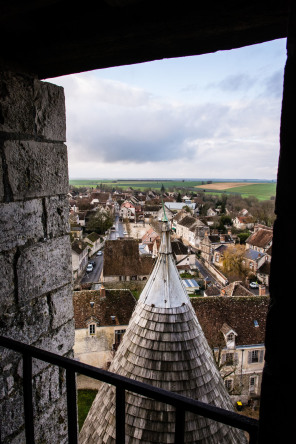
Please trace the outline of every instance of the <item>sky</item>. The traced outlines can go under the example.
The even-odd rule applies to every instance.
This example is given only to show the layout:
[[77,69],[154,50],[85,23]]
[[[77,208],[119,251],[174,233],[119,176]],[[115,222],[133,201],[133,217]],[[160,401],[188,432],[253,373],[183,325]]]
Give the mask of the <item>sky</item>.
[[279,151],[279,133],[284,66],[286,59],[286,39],[281,39],[261,44],[204,55],[171,59],[92,71],[46,80],[64,87],[66,103],[67,139],[70,179],[81,178],[97,179],[200,178],[215,178],[276,180]]

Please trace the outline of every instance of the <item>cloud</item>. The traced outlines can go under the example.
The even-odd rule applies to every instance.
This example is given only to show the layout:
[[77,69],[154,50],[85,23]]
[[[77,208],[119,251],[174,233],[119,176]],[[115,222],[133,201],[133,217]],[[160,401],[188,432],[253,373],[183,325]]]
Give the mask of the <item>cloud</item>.
[[219,89],[223,91],[228,92],[247,91],[253,87],[256,82],[256,79],[244,73],[238,73],[240,74],[229,75],[219,82],[212,82],[207,85],[207,89]]
[[[102,79],[88,73],[52,80],[65,87],[67,118],[67,141],[69,156],[70,177],[230,177],[260,178],[264,173],[266,178],[275,178],[278,154],[278,139],[280,112],[280,101],[278,97],[279,72],[271,76],[263,82],[269,94],[247,101],[226,101],[222,104],[217,102],[189,104],[180,100],[166,100],[143,89],[134,87],[121,82]],[[231,84],[234,90],[251,88],[254,82],[250,76],[241,75],[229,76],[213,86],[227,91]]]
[[283,87],[283,72],[282,70],[278,70],[269,76],[264,79],[262,83],[263,83],[264,91],[264,95],[268,97],[280,98],[282,97]]

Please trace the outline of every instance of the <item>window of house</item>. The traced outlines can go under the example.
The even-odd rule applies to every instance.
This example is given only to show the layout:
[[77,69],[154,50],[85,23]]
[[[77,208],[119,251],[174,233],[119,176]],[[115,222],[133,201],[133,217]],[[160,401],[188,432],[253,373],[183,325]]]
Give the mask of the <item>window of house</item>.
[[126,330],[124,329],[120,330],[115,330],[115,344],[118,345],[119,345]]
[[96,328],[95,324],[90,324],[89,327],[89,334],[91,335],[95,335],[95,332]]
[[234,341],[235,338],[233,333],[229,333],[227,336],[227,341],[230,342]]
[[258,378],[257,376],[251,376],[249,382],[249,390],[250,392],[254,392],[256,391]]
[[253,350],[248,352],[248,363],[259,363],[263,362],[264,356],[264,350]]

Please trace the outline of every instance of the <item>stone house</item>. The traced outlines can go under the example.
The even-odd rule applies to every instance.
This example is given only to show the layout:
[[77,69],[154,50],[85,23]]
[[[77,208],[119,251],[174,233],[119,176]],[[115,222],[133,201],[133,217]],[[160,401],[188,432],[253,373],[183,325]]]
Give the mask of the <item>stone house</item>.
[[267,227],[263,225],[256,225],[254,228],[254,233],[251,234],[246,241],[246,249],[250,249],[264,253],[270,252],[270,248],[272,245],[273,232],[272,228]]
[[250,271],[254,274],[257,274],[257,271],[264,265],[268,258],[266,254],[250,248],[246,249],[243,260],[243,265]]
[[140,255],[139,250],[139,241],[135,239],[118,239],[116,240],[109,240],[105,242],[103,268],[101,278],[101,282],[112,282],[138,280],[147,280],[152,270],[154,263],[154,259],[150,256]]
[[164,220],[164,211],[166,217],[170,222],[173,219],[174,215],[174,214],[165,204],[163,210],[163,207],[160,208],[157,214],[157,220],[160,221]]
[[88,258],[89,246],[87,243],[80,239],[77,239],[73,241],[71,245],[72,249],[72,262],[73,278],[76,279],[81,276],[86,267],[88,262]]
[[235,243],[231,235],[229,234],[212,234],[208,235],[208,232],[205,232],[205,236],[200,240],[200,247],[201,255],[208,263],[214,262],[214,254],[217,248],[221,246],[221,245],[225,245],[226,246]]
[[172,250],[174,258],[175,258],[177,269],[181,270],[186,269],[191,270],[196,268],[195,261],[195,254],[193,254],[188,246],[184,245],[182,241],[178,239],[176,239],[171,241]]
[[176,229],[176,235],[189,243],[190,243],[191,240],[195,246],[195,239],[192,238],[196,236],[192,234],[196,232],[195,231],[196,226],[197,227],[198,223],[196,218],[190,215],[185,215],[185,217],[182,217],[180,221],[177,222]]
[[127,327],[128,323],[136,304],[136,300],[129,290],[109,290],[101,286],[99,290],[87,291],[74,291],[73,296],[75,331],[74,354],[75,359],[93,366],[103,368],[107,368],[113,356],[114,352],[117,348]]
[[266,317],[269,304],[269,298],[265,296],[253,296],[247,297],[236,297],[232,296],[224,297],[192,298],[191,301],[196,312],[200,323],[210,346],[215,350],[217,364],[223,377],[225,385],[235,402],[239,400],[246,404],[249,399],[257,399],[260,395],[265,349],[264,345]]
[[103,246],[103,242],[101,242],[102,238],[102,236],[95,232],[93,232],[89,234],[84,238],[84,241],[88,243],[89,247],[89,256],[91,256],[97,252]]
[[128,201],[126,201],[120,205],[119,215],[122,220],[125,219],[133,220],[135,219],[136,209],[134,205],[130,202]]
[[254,227],[254,222],[252,217],[248,216],[236,216],[236,217],[232,219],[233,225],[235,228],[240,230],[251,229]]

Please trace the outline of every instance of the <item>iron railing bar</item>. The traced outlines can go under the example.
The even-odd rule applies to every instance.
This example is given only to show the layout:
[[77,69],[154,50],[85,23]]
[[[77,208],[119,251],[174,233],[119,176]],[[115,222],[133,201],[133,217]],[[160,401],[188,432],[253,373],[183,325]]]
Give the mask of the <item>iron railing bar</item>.
[[121,387],[117,386],[116,389],[116,444],[124,444],[125,442],[125,389]]
[[32,376],[32,357],[27,353],[23,353],[23,386],[24,406],[25,428],[26,443],[35,444],[34,429],[34,424],[33,403],[33,399]]
[[188,411],[246,431],[250,434],[257,433],[259,421],[242,415],[235,412],[230,411],[191,399],[173,392],[170,392],[138,381],[132,380],[126,377],[112,373],[108,371],[96,368],[92,366],[31,346],[0,336],[0,345],[10,348],[21,353],[25,352],[30,353],[32,357],[42,360],[51,364],[75,371],[76,372],[100,381],[108,383],[117,387],[120,386],[127,390],[165,403],[176,407],[179,406]]
[[67,369],[66,372],[66,377],[67,399],[67,406],[68,428],[68,440],[69,444],[78,444],[78,439],[77,416],[77,407],[76,384],[76,375],[74,371]]
[[184,444],[185,434],[185,411],[182,407],[177,407],[175,413],[175,444]]

